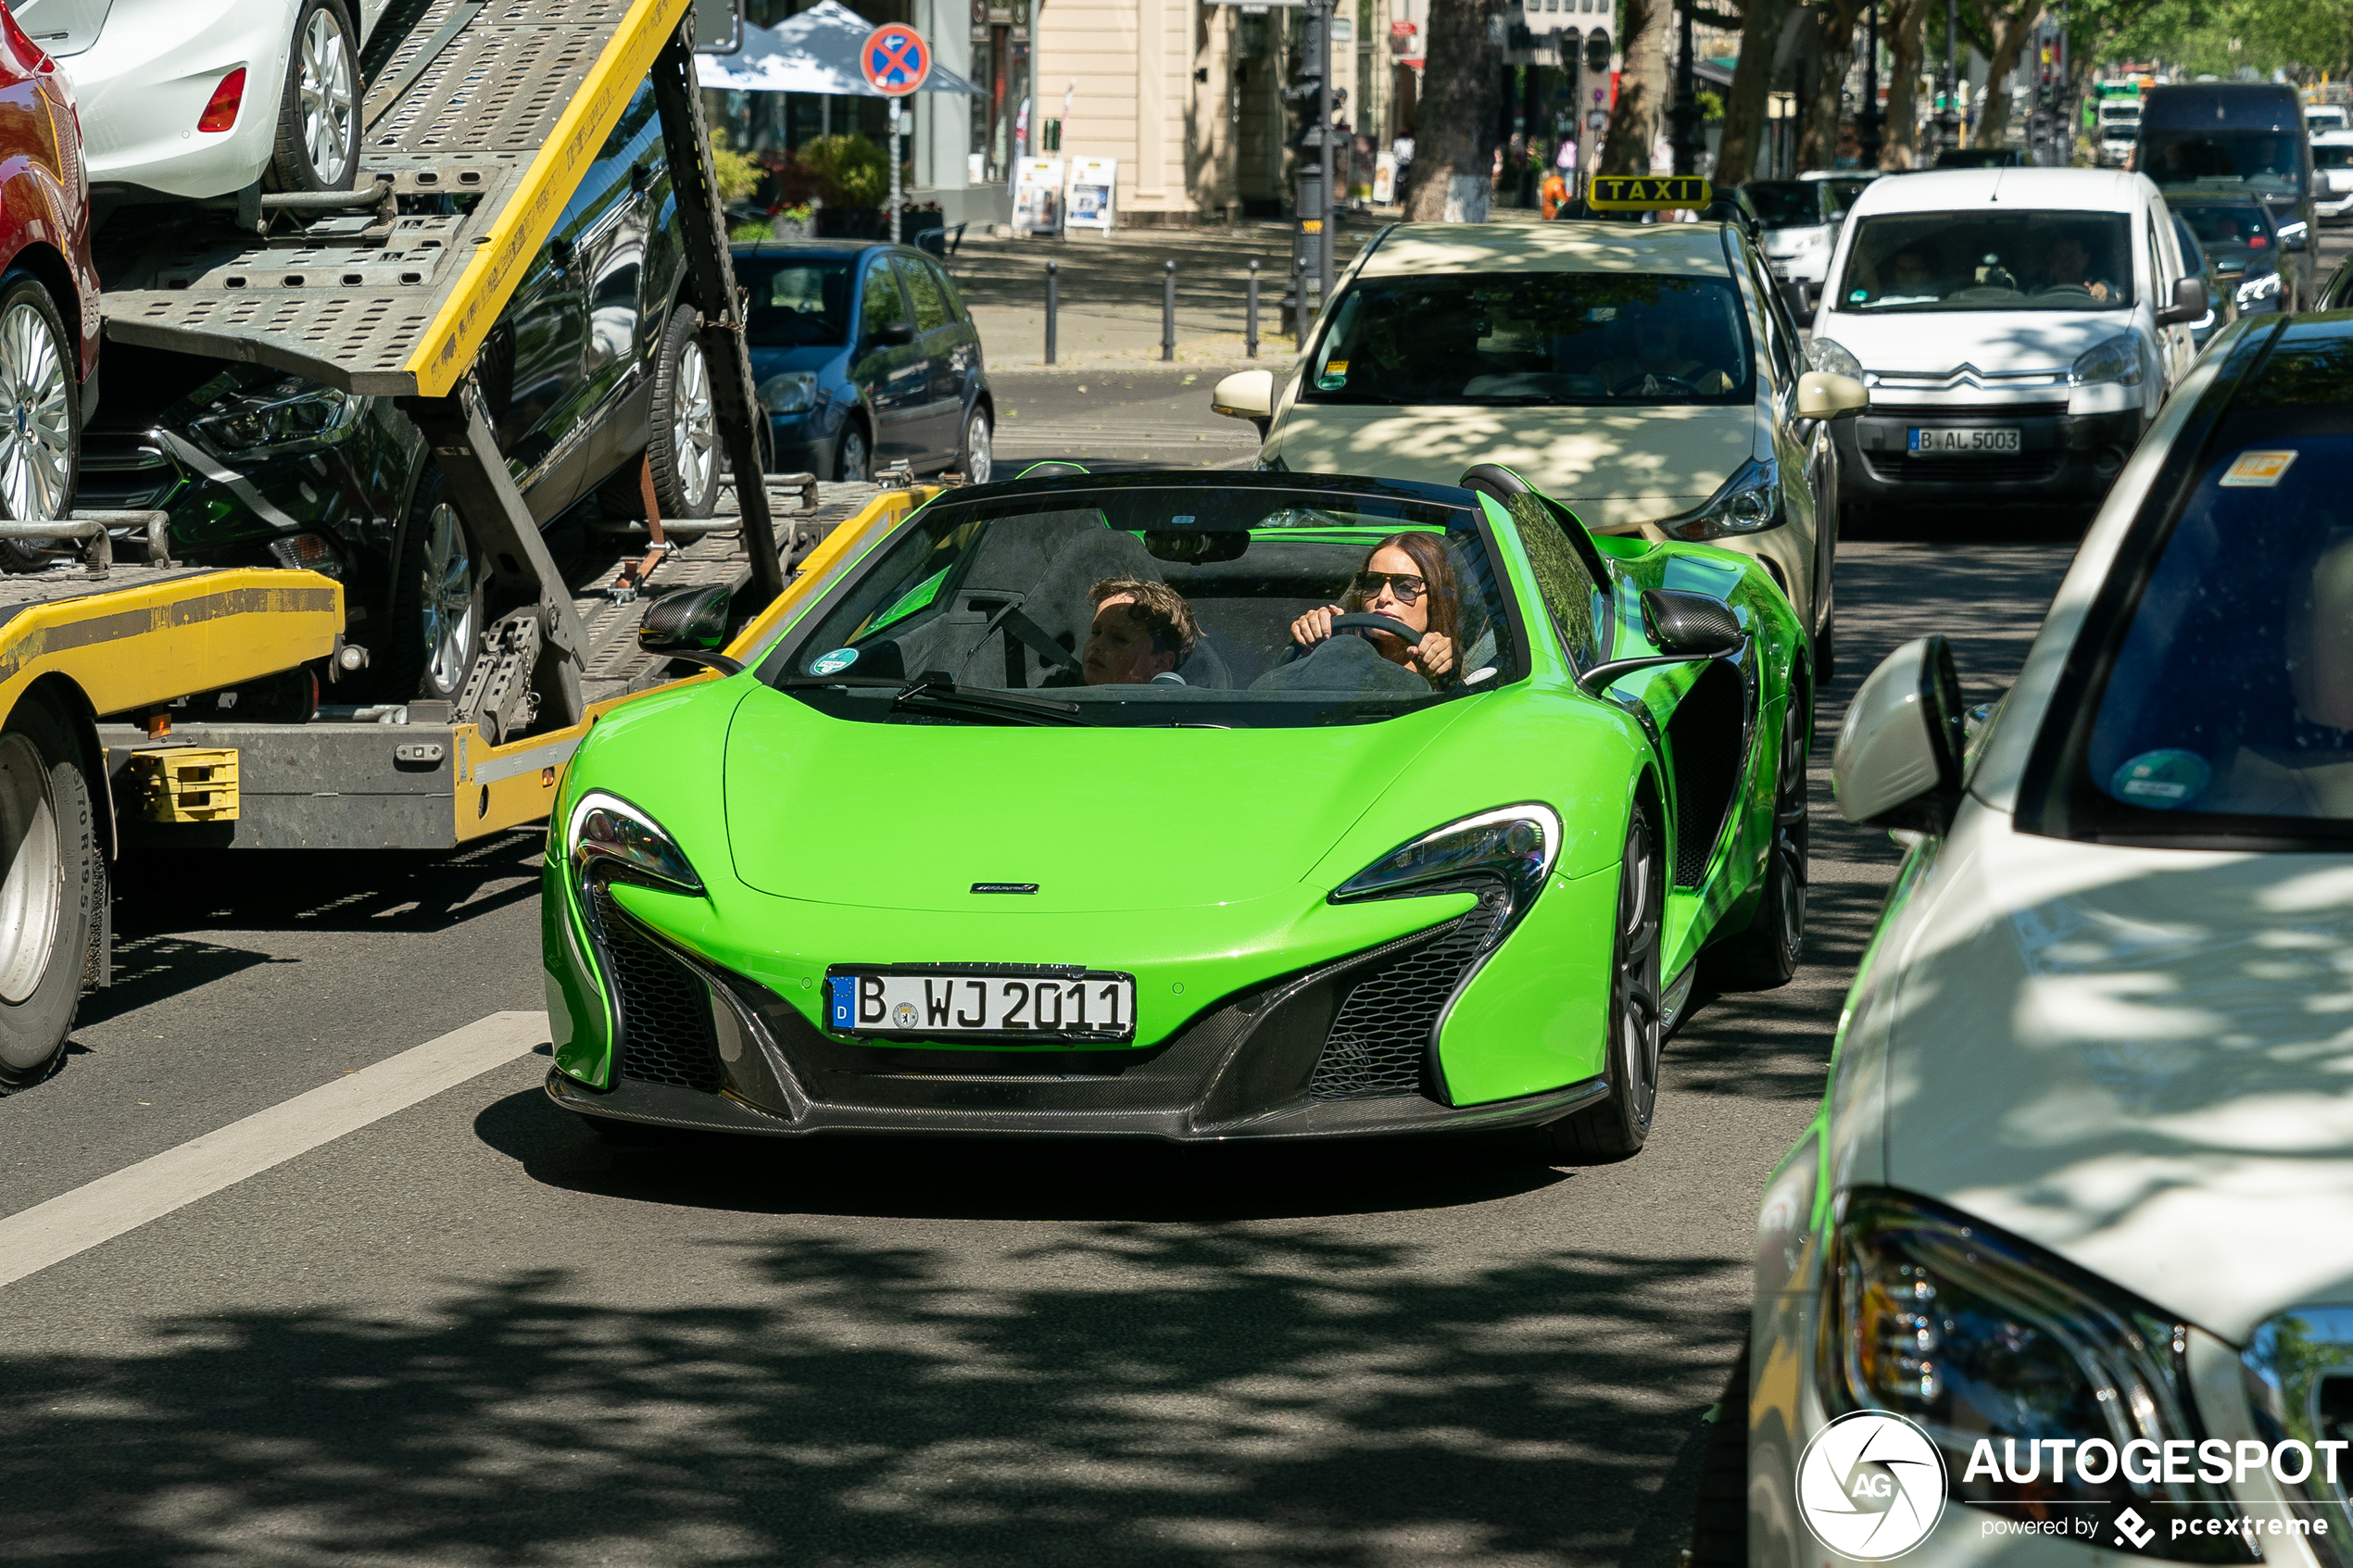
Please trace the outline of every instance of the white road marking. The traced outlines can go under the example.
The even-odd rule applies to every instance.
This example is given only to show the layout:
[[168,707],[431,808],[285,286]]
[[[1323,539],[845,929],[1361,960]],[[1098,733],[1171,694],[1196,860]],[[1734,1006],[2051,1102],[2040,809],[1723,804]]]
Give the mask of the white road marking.
[[549,1036],[545,1012],[498,1012],[0,1221],[0,1286],[5,1286],[529,1053]]

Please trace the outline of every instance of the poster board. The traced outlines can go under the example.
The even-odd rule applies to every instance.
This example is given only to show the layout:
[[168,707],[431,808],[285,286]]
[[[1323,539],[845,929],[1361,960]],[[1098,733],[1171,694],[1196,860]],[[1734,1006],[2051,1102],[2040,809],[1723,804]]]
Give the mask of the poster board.
[[1062,231],[1064,165],[1063,158],[1022,158],[1017,165],[1013,198],[1013,226],[1017,232],[1057,236]]
[[1397,159],[1394,151],[1380,151],[1376,154],[1371,199],[1376,206],[1393,205],[1397,199]]
[[1072,160],[1068,202],[1065,221],[1068,228],[1092,230],[1108,233],[1115,221],[1116,158],[1079,157]]

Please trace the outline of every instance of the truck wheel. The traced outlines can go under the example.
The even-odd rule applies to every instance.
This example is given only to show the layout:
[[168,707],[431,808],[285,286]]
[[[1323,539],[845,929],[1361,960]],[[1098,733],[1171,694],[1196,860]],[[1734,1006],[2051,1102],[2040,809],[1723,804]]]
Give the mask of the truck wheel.
[[1634,808],[1622,859],[1604,1059],[1610,1087],[1608,1098],[1536,1130],[1540,1156],[1554,1163],[1614,1160],[1638,1153],[1644,1145],[1655,1113],[1662,1042],[1661,972],[1665,887],[1656,837],[1642,806]]
[[37,1083],[49,1073],[70,1032],[93,953],[104,883],[91,784],[72,725],[37,696],[20,703],[0,730],[0,1092]]
[[437,466],[429,465],[419,481],[400,542],[386,646],[372,647],[374,688],[384,701],[404,702],[411,698],[455,701],[462,692],[484,640],[484,571],[473,544]]
[[[44,521],[68,515],[73,505],[82,433],[81,401],[71,339],[46,287],[28,273],[12,271],[0,279],[0,514],[13,521]],[[50,553],[36,541],[0,541],[0,570],[38,571],[47,566]]]
[[649,425],[653,434],[649,449],[657,501],[666,518],[698,519],[712,516],[719,483],[722,454],[711,392],[710,368],[698,340],[699,314],[689,306],[674,307],[664,327],[653,380]]
[[359,55],[356,31],[342,0],[307,0],[297,16],[278,115],[273,154],[267,174],[267,184],[278,191],[310,192],[349,189],[356,170],[359,102]]

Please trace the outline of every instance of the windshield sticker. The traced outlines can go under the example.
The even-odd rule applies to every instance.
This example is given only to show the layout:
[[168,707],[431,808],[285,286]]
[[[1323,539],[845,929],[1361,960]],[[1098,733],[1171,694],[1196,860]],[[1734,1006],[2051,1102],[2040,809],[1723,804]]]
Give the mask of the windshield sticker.
[[2277,486],[2298,454],[2295,449],[2280,450],[2249,450],[2242,453],[2230,466],[2219,482],[2221,487],[2253,487],[2269,488]]
[[1862,303],[1869,297],[1869,289],[1857,288],[1851,291],[1848,296],[1850,303]]
[[2117,770],[2110,782],[2110,793],[2128,803],[2161,809],[2175,809],[2187,804],[2206,789],[2212,777],[2210,766],[2196,752],[2176,748],[2152,750],[2131,759]]
[[1346,359],[1334,359],[1328,362],[1318,382],[1321,390],[1340,390],[1345,386],[1350,361]]
[[854,647],[844,647],[820,657],[810,664],[809,672],[813,675],[829,675],[849,668],[859,659],[859,650]]

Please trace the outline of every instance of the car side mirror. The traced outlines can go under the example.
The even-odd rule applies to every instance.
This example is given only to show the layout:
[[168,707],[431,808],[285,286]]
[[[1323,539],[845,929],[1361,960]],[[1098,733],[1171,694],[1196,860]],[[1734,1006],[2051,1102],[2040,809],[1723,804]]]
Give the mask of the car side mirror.
[[1943,636],[1931,635],[1903,644],[1867,678],[1850,704],[1832,758],[1832,795],[1843,816],[1859,825],[1944,834],[1960,799],[1965,742],[1965,713],[1950,646]]
[[906,346],[914,341],[914,331],[912,324],[902,320],[884,324],[873,330],[866,338],[871,346],[884,348]]
[[1802,419],[1834,420],[1856,417],[1869,407],[1869,393],[1863,383],[1854,378],[1831,372],[1810,370],[1800,375],[1797,386],[1797,412]]
[[2195,323],[2208,316],[2209,306],[2206,287],[2200,278],[2185,277],[2176,281],[2173,286],[2171,303],[2157,311],[2156,321],[2159,327]]
[[2280,226],[2278,232],[2280,245],[2283,252],[2298,253],[2307,250],[2309,242],[2309,232],[2302,220]]
[[1737,651],[1747,640],[1730,606],[1707,595],[1663,589],[1644,590],[1641,602],[1650,638],[1663,651],[1658,655],[1611,660],[1580,672],[1579,687],[1591,694],[1597,694],[1624,675],[1642,669],[1674,664],[1702,662]]
[[727,675],[741,671],[741,664],[718,651],[729,641],[733,589],[722,583],[709,586],[673,590],[648,603],[636,633],[641,649],[655,655],[705,664]]
[[1212,411],[1218,415],[1247,420],[1271,420],[1274,385],[1272,372],[1265,370],[1247,370],[1226,376],[1216,383],[1212,395]]
[[1802,281],[1793,280],[1780,284],[1785,307],[1796,324],[1802,327],[1810,327],[1815,314],[1815,303],[1819,297],[1808,284]]
[[568,238],[557,237],[549,240],[547,245],[548,256],[557,267],[569,269],[575,256],[575,246],[573,242]]

